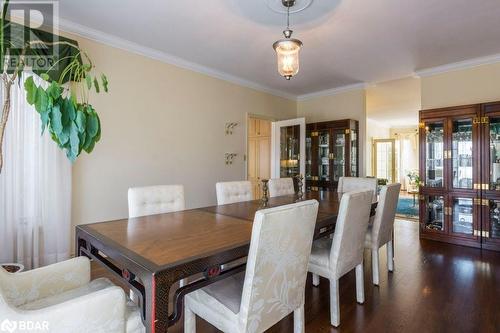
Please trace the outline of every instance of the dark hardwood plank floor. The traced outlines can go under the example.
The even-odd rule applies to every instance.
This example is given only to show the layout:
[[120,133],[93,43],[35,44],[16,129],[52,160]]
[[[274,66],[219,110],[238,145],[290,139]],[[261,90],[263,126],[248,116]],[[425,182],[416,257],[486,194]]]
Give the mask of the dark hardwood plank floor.
[[[341,324],[338,330],[330,326],[329,311],[329,285],[327,279],[322,279],[319,288],[312,287],[310,275],[306,287],[306,332],[316,333],[333,332],[500,332],[500,253],[423,240],[418,239],[418,223],[398,220],[395,227],[395,273],[388,273],[386,267],[386,254],[385,247],[380,250],[380,287],[375,287],[371,282],[371,258],[369,251],[365,252],[365,302],[362,306],[355,302],[355,276],[353,271],[340,279]],[[268,331],[270,332],[293,332],[293,320],[291,314]],[[199,332],[219,332],[213,326],[198,318],[197,328]],[[94,266],[94,277],[109,276],[103,269]],[[183,332],[182,322],[170,328],[169,332],[179,333]]]

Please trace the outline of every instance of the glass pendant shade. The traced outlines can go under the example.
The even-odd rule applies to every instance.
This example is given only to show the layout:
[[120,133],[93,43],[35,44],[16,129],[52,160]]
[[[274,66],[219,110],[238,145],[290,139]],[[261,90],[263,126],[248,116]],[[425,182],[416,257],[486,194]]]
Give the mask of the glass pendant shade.
[[293,76],[297,74],[299,70],[299,53],[303,43],[299,40],[290,38],[286,38],[281,40],[276,41],[273,45],[273,47],[276,52],[277,57],[278,71],[280,75],[284,77],[288,80]]

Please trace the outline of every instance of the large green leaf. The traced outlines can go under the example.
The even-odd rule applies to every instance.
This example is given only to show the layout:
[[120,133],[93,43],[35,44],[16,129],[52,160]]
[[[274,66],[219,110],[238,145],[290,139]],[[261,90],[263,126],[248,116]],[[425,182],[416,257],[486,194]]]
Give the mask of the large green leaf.
[[65,146],[69,143],[69,141],[71,130],[71,125],[69,124],[66,126],[64,126],[62,131],[58,136],[60,144],[64,147]]
[[62,115],[60,110],[60,106],[57,104],[52,107],[50,114],[50,121],[51,127],[55,134],[58,136],[60,135],[63,129],[62,120]]
[[27,95],[27,102],[31,105],[33,105],[34,104],[36,100],[36,96],[37,88],[34,83],[32,75],[25,80],[24,85]]
[[43,88],[39,87],[37,89],[35,105],[36,110],[41,114],[43,113],[47,113],[48,104],[49,102],[49,98],[47,94]]
[[70,138],[70,146],[68,158],[73,162],[75,161],[78,155],[79,151],[79,144],[80,142],[78,134],[78,130],[77,125],[73,122],[71,123]]
[[40,113],[41,120],[42,124],[41,125],[41,130],[43,136],[45,129],[47,126],[49,122],[49,119],[50,113],[48,109],[45,109],[44,111]]
[[94,138],[98,132],[99,125],[99,121],[96,114],[93,112],[89,112],[91,113],[87,113],[87,134]]
[[91,140],[89,145],[85,148],[84,149],[86,152],[90,154],[93,150],[95,146],[95,141],[93,140]]
[[88,90],[90,90],[92,87],[92,80],[91,76],[87,74],[85,78]]
[[62,92],[62,88],[56,81],[52,81],[46,92],[50,96],[54,99],[55,99],[59,98]]
[[72,121],[74,121],[76,117],[76,111],[75,106],[73,102],[70,98],[66,98],[63,102],[63,112],[67,112],[68,114],[69,119]]
[[75,121],[77,126],[80,133],[84,133],[86,129],[86,116],[84,112],[78,109],[76,119]]

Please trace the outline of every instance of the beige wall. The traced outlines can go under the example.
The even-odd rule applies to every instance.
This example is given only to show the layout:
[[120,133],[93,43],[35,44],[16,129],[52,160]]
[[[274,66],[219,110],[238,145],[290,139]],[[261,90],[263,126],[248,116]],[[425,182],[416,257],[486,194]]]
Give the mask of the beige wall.
[[365,176],[365,156],[366,118],[366,102],[364,89],[354,90],[327,96],[314,98],[297,102],[297,113],[299,117],[305,117],[307,123],[333,120],[348,119],[359,120],[360,135],[359,139],[360,145],[360,174]]
[[500,63],[485,65],[472,68],[444,73],[421,78],[422,90],[422,108],[427,109],[487,102],[500,100]]
[[[127,217],[127,189],[132,186],[160,184],[185,184],[187,208],[215,204],[215,182],[226,180],[239,180],[245,178],[245,143],[246,113],[260,114],[279,119],[296,118],[296,102],[246,88],[81,38],[74,37],[90,55],[96,66],[107,74],[110,84],[110,94],[93,95],[90,100],[100,114],[102,125],[102,138],[91,155],[83,154],[73,167],[73,202],[72,217],[73,225]],[[239,122],[232,136],[225,136],[225,122]],[[224,152],[237,152],[234,164],[227,166],[224,161]]]

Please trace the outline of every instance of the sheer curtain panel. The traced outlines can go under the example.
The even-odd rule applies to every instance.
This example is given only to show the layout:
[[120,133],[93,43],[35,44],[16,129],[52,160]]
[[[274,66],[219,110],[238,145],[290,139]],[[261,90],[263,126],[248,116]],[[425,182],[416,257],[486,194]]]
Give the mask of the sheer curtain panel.
[[[70,252],[71,204],[71,165],[64,154],[51,139],[48,131],[41,135],[41,118],[34,108],[27,103],[23,85],[24,79],[33,74],[23,74],[20,86],[16,84],[12,85],[11,104],[11,111],[4,139],[4,165],[0,178],[0,263],[11,262],[22,263],[27,269],[34,268],[67,259]],[[4,99],[4,87],[2,82],[0,101]],[[34,74],[36,85],[43,81]]]

